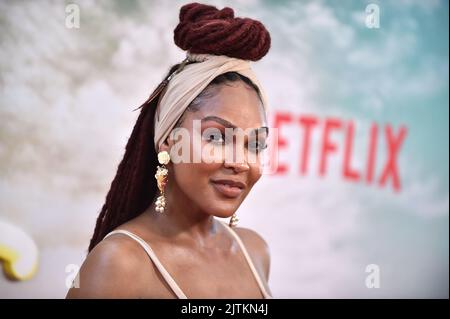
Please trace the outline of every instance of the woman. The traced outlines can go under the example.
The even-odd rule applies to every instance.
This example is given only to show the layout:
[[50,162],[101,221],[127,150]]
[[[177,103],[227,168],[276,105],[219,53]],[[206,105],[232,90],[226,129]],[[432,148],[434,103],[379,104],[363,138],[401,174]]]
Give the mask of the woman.
[[[181,7],[180,21],[174,32],[175,44],[187,51],[187,58],[183,62],[172,67],[165,79],[141,107],[141,112],[128,142],[124,156],[98,219],[87,257],[79,272],[79,288],[70,288],[67,298],[271,298],[267,284],[270,260],[267,244],[255,231],[235,226],[237,220],[235,212],[261,176],[261,152],[264,148],[268,132],[266,118],[266,98],[250,67],[249,60],[256,61],[266,54],[270,46],[270,35],[260,22],[246,18],[235,18],[232,8],[219,10],[212,6],[193,3]],[[229,226],[214,217],[231,217]],[[230,130],[234,133],[246,131],[245,135],[229,134]]]

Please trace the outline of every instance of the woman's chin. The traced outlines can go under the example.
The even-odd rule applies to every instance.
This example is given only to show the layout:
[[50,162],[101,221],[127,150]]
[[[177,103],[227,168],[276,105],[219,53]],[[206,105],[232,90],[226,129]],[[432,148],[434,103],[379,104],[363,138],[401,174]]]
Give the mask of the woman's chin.
[[207,212],[214,216],[221,218],[228,218],[232,216],[236,211],[238,207],[239,206],[235,204],[214,203],[214,204],[209,205],[206,209]]

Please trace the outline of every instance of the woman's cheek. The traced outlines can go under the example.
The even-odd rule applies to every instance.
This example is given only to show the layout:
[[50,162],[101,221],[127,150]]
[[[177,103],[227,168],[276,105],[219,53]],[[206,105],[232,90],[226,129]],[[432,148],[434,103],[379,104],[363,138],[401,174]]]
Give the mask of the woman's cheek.
[[262,167],[259,161],[258,163],[249,164],[251,174],[252,184],[254,184],[261,178],[262,174]]
[[201,155],[202,163],[211,164],[222,164],[224,160],[224,155],[225,151],[223,145],[205,142],[202,145],[201,151]]

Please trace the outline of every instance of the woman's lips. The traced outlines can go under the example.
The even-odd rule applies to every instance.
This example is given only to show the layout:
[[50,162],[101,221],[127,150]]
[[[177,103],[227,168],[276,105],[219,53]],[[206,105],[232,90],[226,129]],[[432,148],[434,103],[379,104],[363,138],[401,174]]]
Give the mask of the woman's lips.
[[236,198],[241,195],[244,190],[245,185],[242,184],[242,183],[230,181],[212,181],[211,183],[216,190],[223,195],[229,198]]

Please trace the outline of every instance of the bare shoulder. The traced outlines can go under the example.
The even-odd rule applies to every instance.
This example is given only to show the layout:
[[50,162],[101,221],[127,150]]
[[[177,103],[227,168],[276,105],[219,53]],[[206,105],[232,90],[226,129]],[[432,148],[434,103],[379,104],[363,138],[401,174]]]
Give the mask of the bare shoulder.
[[245,245],[251,257],[255,262],[257,267],[259,266],[262,271],[267,281],[269,277],[270,267],[270,250],[268,245],[264,238],[259,234],[255,231],[248,228],[238,227],[233,228],[239,236]]
[[118,234],[107,238],[100,242],[88,255],[80,269],[78,276],[78,288],[71,288],[67,294],[67,298],[133,298],[141,296],[145,292],[144,287],[140,283],[147,283],[152,280],[151,274],[153,267],[145,267],[146,271],[142,271],[142,262],[148,259],[145,252],[134,240],[123,235]]

